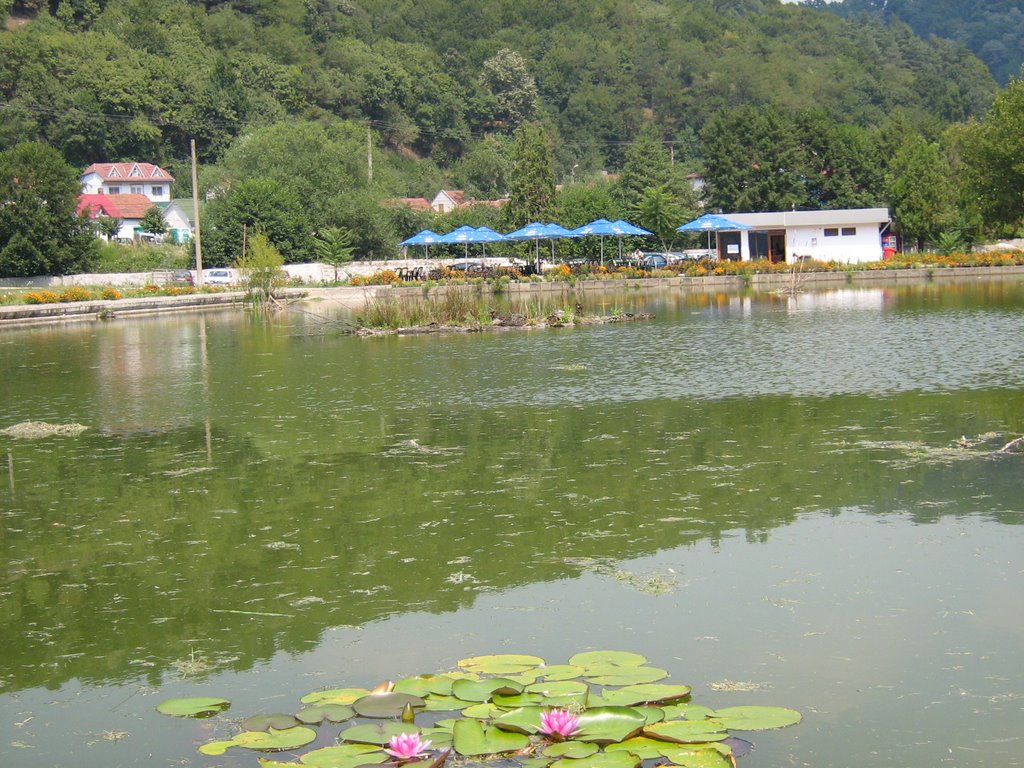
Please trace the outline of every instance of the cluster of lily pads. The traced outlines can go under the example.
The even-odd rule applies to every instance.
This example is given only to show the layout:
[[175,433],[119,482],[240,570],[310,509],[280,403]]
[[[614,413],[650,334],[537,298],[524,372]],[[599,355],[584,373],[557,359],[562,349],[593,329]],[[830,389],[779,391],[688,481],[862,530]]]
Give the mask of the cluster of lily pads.
[[[716,710],[690,702],[690,686],[658,682],[668,677],[668,672],[651,666],[638,654],[618,650],[578,653],[565,664],[549,665],[536,656],[507,654],[472,657],[458,662],[458,670],[415,676],[383,684],[374,689],[348,688],[317,691],[301,698],[304,708],[293,714],[254,715],[241,723],[242,731],[230,739],[210,742],[198,747],[204,755],[220,755],[235,747],[264,752],[292,752],[293,762],[259,758],[263,767],[352,768],[384,764],[440,768],[452,753],[461,756],[460,765],[518,765],[527,768],[636,768],[642,764],[678,766],[685,768],[729,768],[753,746],[729,732],[781,728],[798,723],[802,716],[792,709],[762,706],[736,706]],[[156,709],[167,715],[208,717],[228,709],[230,702],[219,697],[165,700]]]

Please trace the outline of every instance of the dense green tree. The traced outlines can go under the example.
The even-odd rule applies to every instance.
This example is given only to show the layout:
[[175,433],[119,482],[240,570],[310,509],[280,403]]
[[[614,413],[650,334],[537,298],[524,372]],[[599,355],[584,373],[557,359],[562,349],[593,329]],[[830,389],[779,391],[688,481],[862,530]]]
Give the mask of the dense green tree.
[[966,128],[961,134],[958,144],[964,167],[964,177],[976,200],[985,222],[990,228],[1014,231],[1024,223],[1024,79],[1014,78],[998,96],[983,120]]
[[511,144],[503,135],[495,134],[471,145],[466,152],[455,165],[452,172],[457,186],[473,196],[484,199],[495,199],[507,192],[511,163]]
[[538,93],[534,78],[530,75],[527,63],[518,52],[504,48],[484,62],[481,77],[481,84],[493,101],[493,126],[511,132],[524,123],[538,117]]
[[242,254],[244,241],[258,230],[263,232],[288,263],[305,261],[312,255],[311,246],[312,232],[302,202],[276,180],[256,178],[242,181],[232,186],[227,194],[208,202],[203,230],[203,255],[209,266],[226,266],[236,261]]
[[503,208],[503,220],[509,229],[518,228],[530,222],[544,218],[551,204],[555,189],[552,151],[546,134],[541,124],[523,124],[516,132],[513,149],[513,164],[510,172],[509,189],[510,200]]
[[319,261],[334,266],[335,280],[338,281],[338,269],[341,264],[351,261],[354,257],[351,233],[340,228],[332,227],[319,232],[314,240],[314,244],[316,256]]
[[806,199],[804,184],[802,155],[793,125],[774,108],[739,107],[719,112],[709,123],[702,135],[705,163],[706,200],[708,208],[729,211],[755,211],[786,210],[804,204]]
[[954,227],[957,221],[956,190],[950,165],[946,157],[937,145],[928,143],[921,138],[911,138],[899,151],[891,166],[890,191],[893,213],[899,231],[905,242],[911,241],[920,249],[927,243],[936,241],[940,234]]
[[66,163],[56,150],[39,142],[26,142],[0,152],[0,277],[21,277],[39,275],[62,275],[86,270],[96,251],[96,242],[88,219],[76,214],[77,196],[80,188],[76,171]]
[[152,206],[146,210],[140,222],[141,231],[155,235],[164,235],[167,231],[167,225],[162,212],[157,206]]
[[637,223],[642,227],[652,232],[659,238],[663,251],[670,251],[670,244],[677,238],[676,228],[691,217],[694,211],[684,209],[673,194],[665,187],[648,187],[633,207]]
[[650,124],[643,129],[626,151],[624,164],[614,190],[617,198],[625,209],[632,209],[650,188],[660,188],[665,190],[672,196],[678,195],[687,182],[672,164],[670,155],[656,127]]

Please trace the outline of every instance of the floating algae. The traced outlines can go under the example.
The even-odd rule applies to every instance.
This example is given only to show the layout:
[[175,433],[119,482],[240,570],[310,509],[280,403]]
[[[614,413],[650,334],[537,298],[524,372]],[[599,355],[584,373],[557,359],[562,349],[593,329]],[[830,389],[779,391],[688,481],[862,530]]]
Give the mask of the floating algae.
[[87,426],[75,423],[65,424],[54,424],[38,421],[30,421],[13,425],[0,431],[0,435],[21,439],[38,439],[53,436],[72,437],[77,436],[88,429]]

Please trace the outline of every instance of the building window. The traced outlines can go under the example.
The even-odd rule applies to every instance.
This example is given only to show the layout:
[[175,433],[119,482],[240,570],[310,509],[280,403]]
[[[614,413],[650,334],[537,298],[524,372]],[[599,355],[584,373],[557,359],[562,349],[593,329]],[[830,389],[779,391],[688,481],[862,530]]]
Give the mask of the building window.
[[139,194],[143,194],[143,187],[140,185],[132,185],[130,188],[132,195]]
[[843,227],[841,231],[842,236],[856,236],[856,227]]
[[[163,191],[162,186],[153,186],[152,189],[151,194],[156,197],[157,196],[163,196]],[[844,234],[846,234],[845,232],[844,230]]]
[[120,186],[112,186],[108,188],[107,193],[111,195],[115,195],[120,194]]
[[839,228],[824,228],[824,237],[837,237],[839,234]]

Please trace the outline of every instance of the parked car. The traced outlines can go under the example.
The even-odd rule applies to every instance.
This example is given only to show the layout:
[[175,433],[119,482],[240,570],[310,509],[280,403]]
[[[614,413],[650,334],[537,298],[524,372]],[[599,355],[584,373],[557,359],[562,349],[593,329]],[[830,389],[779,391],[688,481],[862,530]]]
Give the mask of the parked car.
[[173,270],[168,281],[170,285],[193,287],[195,282],[191,270]]
[[648,253],[643,256],[640,263],[640,268],[647,270],[660,269],[668,266],[668,259],[664,254]]
[[235,283],[235,279],[229,269],[211,269],[204,271],[204,276],[203,280],[206,285],[231,285]]
[[450,264],[447,268],[451,270],[469,272],[476,271],[483,271],[485,267],[481,262],[461,261]]

